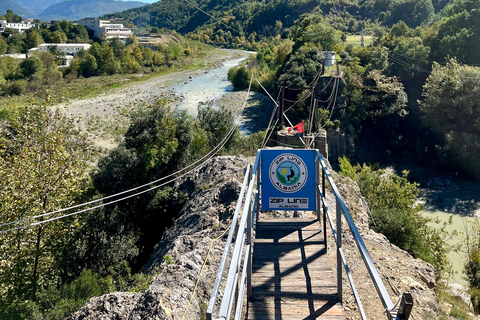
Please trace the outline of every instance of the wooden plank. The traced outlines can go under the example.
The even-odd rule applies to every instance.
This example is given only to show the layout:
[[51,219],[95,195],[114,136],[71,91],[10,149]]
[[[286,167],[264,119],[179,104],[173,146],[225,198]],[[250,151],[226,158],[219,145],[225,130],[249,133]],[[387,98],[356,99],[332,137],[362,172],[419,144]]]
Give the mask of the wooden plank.
[[336,295],[337,291],[334,275],[327,257],[320,225],[316,219],[303,219],[293,218],[289,219],[262,220],[257,225],[253,255],[252,276],[253,294],[248,304],[247,320],[255,320],[286,319],[290,320],[303,319],[345,319],[342,306],[337,301]]

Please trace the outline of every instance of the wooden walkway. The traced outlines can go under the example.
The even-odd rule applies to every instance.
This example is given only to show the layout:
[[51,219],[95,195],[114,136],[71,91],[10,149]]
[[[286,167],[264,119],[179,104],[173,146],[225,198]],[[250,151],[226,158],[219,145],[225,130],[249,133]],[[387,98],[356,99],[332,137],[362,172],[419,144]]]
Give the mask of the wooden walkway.
[[257,223],[253,259],[252,296],[248,303],[247,320],[284,319],[288,320],[305,319],[345,319],[343,308],[336,298],[336,282],[326,251],[318,219],[292,218],[290,219],[281,219],[261,220]]

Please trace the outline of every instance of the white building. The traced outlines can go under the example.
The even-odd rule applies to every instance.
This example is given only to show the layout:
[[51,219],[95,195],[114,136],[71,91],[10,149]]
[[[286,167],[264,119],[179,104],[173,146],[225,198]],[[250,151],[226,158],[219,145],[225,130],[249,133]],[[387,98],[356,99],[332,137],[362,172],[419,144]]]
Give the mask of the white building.
[[35,24],[32,24],[31,21],[13,22],[11,23],[6,20],[0,20],[0,32],[4,32],[7,28],[16,30],[20,32],[24,32],[24,31],[33,27],[35,27]]
[[97,18],[85,18],[78,21],[78,24],[86,27],[94,31],[94,36],[98,38],[103,36],[107,39],[114,38],[116,37],[120,39],[125,39],[134,33],[131,28],[127,28],[122,24],[112,24],[107,20],[101,20]]
[[37,48],[33,48],[29,49],[29,54],[30,54],[38,50],[40,52],[46,52],[48,51],[48,47],[52,46],[56,46],[59,50],[63,52],[67,55],[74,55],[79,51],[84,50],[88,50],[91,46],[90,44],[84,43],[42,43],[44,44],[40,44]]

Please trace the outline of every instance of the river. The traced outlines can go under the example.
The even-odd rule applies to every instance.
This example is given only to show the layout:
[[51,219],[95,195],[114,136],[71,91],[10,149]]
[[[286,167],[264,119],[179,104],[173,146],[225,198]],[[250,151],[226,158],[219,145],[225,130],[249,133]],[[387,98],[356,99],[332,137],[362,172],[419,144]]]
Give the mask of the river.
[[[467,225],[471,222],[478,218],[469,216],[439,211],[422,211],[422,215],[429,218],[438,219],[438,223],[432,221],[430,225],[439,229],[442,228],[444,223],[447,223],[445,230],[449,232],[457,231],[459,235],[451,238],[446,242],[453,247],[457,246],[464,242]],[[463,267],[465,263],[465,256],[461,253],[456,252],[452,249],[447,255],[448,258],[452,265],[453,273],[453,281],[462,285],[466,286],[468,285],[467,281],[463,278]],[[450,218],[452,223],[448,225]]]
[[195,77],[186,83],[178,84],[173,87],[176,94],[182,96],[182,102],[177,106],[176,110],[185,110],[192,115],[196,117],[198,110],[198,106],[202,104],[220,99],[224,94],[233,90],[232,84],[228,81],[227,76],[229,69],[240,64],[246,58],[241,58],[225,62],[221,68],[211,70],[201,75]]

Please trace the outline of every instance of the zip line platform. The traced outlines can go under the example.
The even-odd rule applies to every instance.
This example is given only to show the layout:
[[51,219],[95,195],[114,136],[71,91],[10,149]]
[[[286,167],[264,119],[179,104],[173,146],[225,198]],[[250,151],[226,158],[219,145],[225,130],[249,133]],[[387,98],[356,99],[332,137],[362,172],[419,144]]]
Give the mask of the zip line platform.
[[285,319],[291,320],[302,319],[345,319],[343,308],[337,297],[337,284],[327,254],[323,236],[318,219],[311,218],[297,218],[275,219],[261,219],[256,226],[256,234],[254,244],[252,270],[252,295],[248,303],[248,313],[246,319],[250,320]]
[[[385,310],[385,317],[389,320],[408,320],[413,307],[413,295],[405,291],[394,305],[356,226],[338,190],[320,151],[311,149],[263,149],[258,151],[254,166],[247,165],[243,182],[206,313],[207,320],[269,320],[346,319],[343,307],[343,276],[345,272],[362,320],[368,320],[342,247],[342,217],[352,236]],[[275,218],[259,220],[260,210],[269,211],[284,210],[293,211],[316,212],[315,218]],[[336,267],[334,272],[327,255],[326,234],[329,224],[334,238],[332,249],[336,251]],[[330,187],[335,219],[331,216],[326,197],[327,182]],[[217,304],[224,272],[226,276],[222,295]]]

